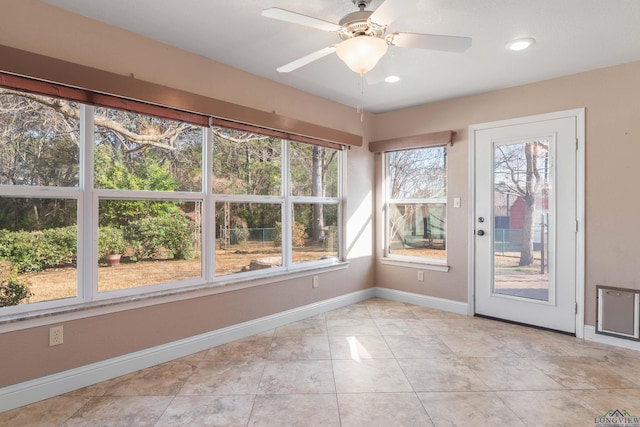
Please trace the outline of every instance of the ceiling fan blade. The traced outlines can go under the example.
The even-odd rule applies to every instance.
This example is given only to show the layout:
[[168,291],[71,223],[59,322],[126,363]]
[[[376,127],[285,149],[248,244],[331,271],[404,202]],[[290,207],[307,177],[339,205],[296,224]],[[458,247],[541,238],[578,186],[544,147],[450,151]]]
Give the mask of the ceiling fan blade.
[[390,44],[394,46],[436,50],[452,52],[463,52],[472,46],[472,39],[467,37],[451,36],[426,34],[408,33],[392,33],[390,36]]
[[340,26],[336,24],[326,21],[301,14],[283,9],[274,7],[262,10],[262,16],[287,22],[306,26],[330,32],[340,30]]
[[320,50],[307,55],[291,62],[282,66],[277,68],[277,71],[283,73],[287,73],[295,70],[301,67],[335,52],[335,47],[331,46],[330,47],[326,47]]
[[381,26],[388,25],[401,15],[403,11],[411,10],[411,5],[416,0],[386,0],[377,8],[369,18],[369,20]]

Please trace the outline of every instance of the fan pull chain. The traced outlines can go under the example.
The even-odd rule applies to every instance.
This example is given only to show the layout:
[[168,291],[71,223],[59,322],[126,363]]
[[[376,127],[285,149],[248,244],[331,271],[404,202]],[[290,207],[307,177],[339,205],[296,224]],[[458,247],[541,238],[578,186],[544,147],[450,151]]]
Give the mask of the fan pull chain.
[[362,106],[364,103],[364,85],[365,83],[364,74],[363,72],[360,76],[359,87],[360,85],[360,103],[357,107],[356,110],[360,115],[360,120],[362,124],[364,121],[364,110]]

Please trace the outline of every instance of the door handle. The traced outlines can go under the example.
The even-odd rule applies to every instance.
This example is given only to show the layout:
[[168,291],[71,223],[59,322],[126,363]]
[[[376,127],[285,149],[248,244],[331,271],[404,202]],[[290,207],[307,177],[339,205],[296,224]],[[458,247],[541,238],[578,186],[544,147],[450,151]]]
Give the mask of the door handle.
[[477,233],[478,236],[483,236],[485,233],[485,231],[483,230],[478,230]]

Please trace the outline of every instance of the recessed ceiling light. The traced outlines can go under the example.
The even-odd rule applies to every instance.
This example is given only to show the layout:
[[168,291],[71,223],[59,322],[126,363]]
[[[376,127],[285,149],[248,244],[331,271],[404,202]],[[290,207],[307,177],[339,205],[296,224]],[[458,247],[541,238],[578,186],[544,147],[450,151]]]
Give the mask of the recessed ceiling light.
[[385,82],[390,83],[394,83],[399,81],[400,79],[400,77],[395,75],[390,75],[385,78]]
[[506,49],[509,50],[516,51],[520,51],[526,49],[535,43],[535,39],[531,38],[521,38],[510,41],[506,46]]

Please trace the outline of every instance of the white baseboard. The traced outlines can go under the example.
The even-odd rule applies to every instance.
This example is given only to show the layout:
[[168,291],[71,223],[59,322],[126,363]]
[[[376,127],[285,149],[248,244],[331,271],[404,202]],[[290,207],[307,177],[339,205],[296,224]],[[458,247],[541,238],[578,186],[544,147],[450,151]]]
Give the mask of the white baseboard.
[[640,351],[640,342],[601,334],[597,334],[594,326],[588,325],[584,325],[584,340],[596,342],[600,343],[624,348],[633,350]]
[[208,349],[226,343],[253,335],[332,310],[372,298],[378,294],[374,287],[348,294],[256,319],[188,338],[121,356],[5,387],[0,389],[0,412],[9,410],[120,376]]
[[374,289],[376,296],[384,299],[407,303],[432,308],[464,315],[468,315],[468,304],[462,302],[434,297],[386,288],[378,287]]

